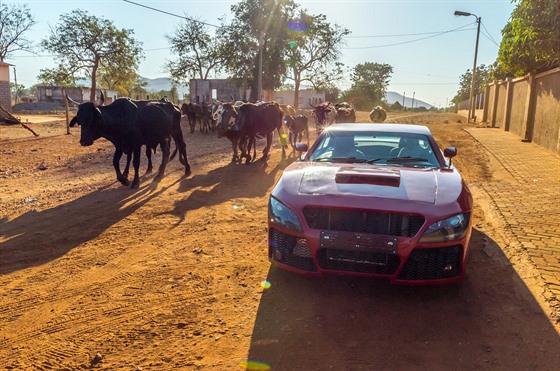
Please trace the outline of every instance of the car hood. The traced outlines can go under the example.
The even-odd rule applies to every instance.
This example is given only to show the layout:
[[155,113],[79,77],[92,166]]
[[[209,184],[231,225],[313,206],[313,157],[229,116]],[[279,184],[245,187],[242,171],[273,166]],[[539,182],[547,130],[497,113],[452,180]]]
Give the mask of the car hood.
[[297,193],[302,196],[307,195],[347,195],[359,197],[404,200],[431,204],[435,204],[444,191],[447,196],[451,190],[455,198],[461,189],[450,190],[441,188],[443,184],[453,184],[442,179],[448,174],[442,174],[440,169],[385,166],[377,166],[357,164],[328,164],[315,165],[296,165],[286,170],[283,176],[286,180],[294,183],[299,182]]

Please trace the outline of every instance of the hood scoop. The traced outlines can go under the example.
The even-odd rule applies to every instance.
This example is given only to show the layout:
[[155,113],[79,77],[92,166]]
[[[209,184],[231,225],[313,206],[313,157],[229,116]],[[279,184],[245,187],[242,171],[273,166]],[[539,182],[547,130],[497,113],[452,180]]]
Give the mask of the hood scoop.
[[365,184],[383,186],[399,187],[401,177],[399,171],[385,171],[377,170],[355,169],[340,169],[335,176],[335,182],[338,184]]

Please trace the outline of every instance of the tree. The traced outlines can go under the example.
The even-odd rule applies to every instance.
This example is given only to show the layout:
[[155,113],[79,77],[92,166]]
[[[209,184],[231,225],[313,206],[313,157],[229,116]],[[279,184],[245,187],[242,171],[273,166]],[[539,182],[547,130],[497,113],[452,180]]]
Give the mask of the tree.
[[91,78],[91,94],[90,99],[94,102],[97,85],[98,70],[102,68],[111,69],[118,69],[124,72],[136,69],[138,61],[142,55],[141,44],[134,39],[132,30],[116,28],[111,21],[93,16],[82,10],[75,10],[70,13],[61,15],[60,22],[51,32],[48,38],[41,41],[44,49],[58,55],[59,63],[73,76],[87,77]]
[[232,74],[234,78],[244,82],[243,86],[252,87],[251,100],[258,100],[262,97],[257,97],[259,65],[259,50],[262,50],[262,88],[271,90],[281,86],[286,72],[286,54],[288,46],[289,36],[287,25],[289,20],[292,19],[297,6],[293,0],[243,0],[231,6],[231,11],[233,15],[233,21],[228,25],[223,25],[217,33],[222,35],[223,45],[221,50],[226,70]]
[[2,61],[15,51],[27,51],[31,53],[33,42],[24,37],[24,34],[36,23],[27,5],[20,6],[15,4],[9,5],[0,3],[0,61]]
[[171,48],[172,52],[178,55],[178,59],[166,62],[166,67],[174,81],[188,83],[189,78],[194,78],[207,79],[211,71],[219,68],[222,58],[220,55],[220,46],[217,38],[211,36],[208,32],[208,28],[203,22],[192,20],[188,20],[177,28],[172,35],[165,35],[172,46]]
[[302,12],[299,17],[289,22],[289,34],[291,38],[287,52],[288,78],[294,81],[294,107],[298,110],[299,98],[299,90],[302,83],[308,82],[317,90],[341,78],[342,72],[342,64],[338,62],[340,55],[340,46],[344,37],[350,33],[348,29],[328,23],[324,15],[310,15]]
[[[475,95],[484,91],[486,85],[492,81],[491,73],[492,69],[484,65],[479,65],[481,66],[477,66],[474,85],[474,93]],[[465,100],[470,99],[470,91],[472,75],[472,71],[469,69],[460,78],[459,89],[456,95],[452,100],[456,105],[460,102]]]
[[62,87],[76,87],[76,79],[68,69],[64,65],[60,65],[56,68],[50,69],[41,69],[39,74],[37,78],[41,84]]
[[518,3],[511,15],[511,19],[502,31],[502,39],[497,60],[498,64],[497,72],[502,75],[511,76],[522,76],[532,71],[538,72],[543,71],[560,64],[560,5],[557,0],[513,0]]
[[357,109],[368,110],[375,106],[380,105],[386,94],[387,90],[393,70],[393,67],[387,64],[383,64],[370,62],[355,65],[351,78],[353,83],[346,95],[348,99],[352,102]]

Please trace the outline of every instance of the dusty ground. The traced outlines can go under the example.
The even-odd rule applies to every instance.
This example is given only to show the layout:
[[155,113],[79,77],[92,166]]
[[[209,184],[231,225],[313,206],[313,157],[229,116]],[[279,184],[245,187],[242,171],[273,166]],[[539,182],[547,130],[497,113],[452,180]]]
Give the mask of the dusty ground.
[[[293,158],[283,161],[276,146],[267,167],[230,164],[229,143],[212,135],[185,133],[193,175],[184,179],[178,160],[171,163],[161,184],[151,185],[151,175],[142,176],[140,190],[131,190],[116,183],[111,163],[112,147],[102,139],[91,147],[78,146],[79,127],[68,134],[60,118],[21,116],[41,136],[37,138],[19,125],[0,125],[0,369],[70,370],[88,368],[138,370],[191,369],[228,370],[398,370],[550,370],[560,368],[558,327],[548,319],[546,306],[533,283],[524,282],[500,249],[508,242],[500,230],[501,223],[480,186],[501,175],[493,170],[492,160],[467,133],[455,114],[390,114],[388,121],[427,124],[441,144],[460,148],[456,162],[474,194],[476,206],[468,279],[457,285],[416,288],[390,285],[383,280],[330,277],[311,279],[272,268],[266,258],[267,193]],[[367,113],[361,112],[357,118],[367,121]]]

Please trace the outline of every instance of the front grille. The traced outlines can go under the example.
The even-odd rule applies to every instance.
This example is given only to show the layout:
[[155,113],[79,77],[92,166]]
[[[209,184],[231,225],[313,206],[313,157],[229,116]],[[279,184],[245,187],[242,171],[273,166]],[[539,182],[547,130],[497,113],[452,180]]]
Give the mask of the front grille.
[[[269,249],[268,253],[270,259],[289,266],[302,270],[312,272],[318,272],[312,258],[301,251],[303,248],[299,245],[295,255],[294,250],[297,244],[297,240],[296,237],[280,232],[273,228],[271,228],[269,234]],[[273,254],[276,249],[282,253],[282,257],[279,261],[276,255]]]
[[[461,263],[463,250],[460,245],[438,248],[420,248],[414,249],[407,260],[403,269],[398,276],[398,280],[430,280],[451,278],[459,275],[461,271]],[[454,268],[448,272],[444,272],[442,268],[450,264]]]
[[361,210],[335,209],[315,207],[305,207],[303,213],[307,224],[314,229],[341,231],[373,234],[404,237],[412,237],[416,235],[426,220],[423,216],[413,215],[407,215],[367,211]]
[[400,264],[400,260],[398,256],[394,254],[390,254],[368,251],[356,251],[340,249],[320,249],[317,253],[317,259],[321,269],[349,272],[377,274],[384,274],[389,275],[394,274]]

